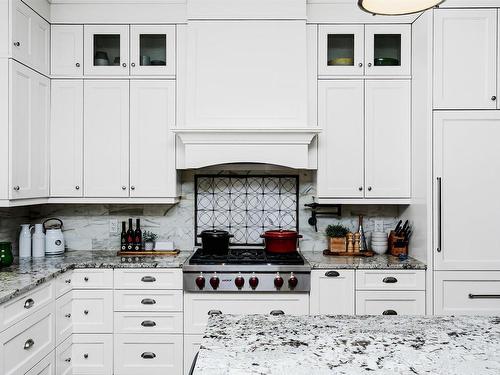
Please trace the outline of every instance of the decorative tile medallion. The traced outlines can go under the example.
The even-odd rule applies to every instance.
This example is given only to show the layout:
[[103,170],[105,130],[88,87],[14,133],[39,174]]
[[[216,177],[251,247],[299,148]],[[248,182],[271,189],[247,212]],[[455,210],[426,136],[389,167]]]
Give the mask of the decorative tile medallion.
[[[217,229],[226,230],[235,236],[230,242],[235,245],[254,245],[263,243],[260,236],[264,231],[274,229],[285,229],[298,230],[298,176],[291,175],[283,176],[234,176],[212,175],[196,175],[195,180],[196,191],[195,196],[195,231],[198,235],[203,230]],[[196,244],[200,242],[197,237]]]

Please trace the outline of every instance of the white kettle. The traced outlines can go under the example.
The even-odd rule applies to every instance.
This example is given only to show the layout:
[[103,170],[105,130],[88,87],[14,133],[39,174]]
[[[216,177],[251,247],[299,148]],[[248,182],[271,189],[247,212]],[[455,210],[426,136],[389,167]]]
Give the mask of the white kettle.
[[[46,233],[45,238],[45,255],[60,255],[64,253],[65,249],[65,243],[64,236],[62,231],[63,221],[57,218],[50,218],[42,222]],[[46,224],[51,221],[57,221],[57,224]]]

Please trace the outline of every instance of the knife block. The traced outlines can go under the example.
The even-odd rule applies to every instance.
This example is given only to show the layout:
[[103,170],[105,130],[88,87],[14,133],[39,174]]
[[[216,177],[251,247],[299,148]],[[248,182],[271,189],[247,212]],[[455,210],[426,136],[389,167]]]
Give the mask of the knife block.
[[404,236],[397,236],[394,231],[390,231],[388,242],[389,246],[389,251],[391,255],[395,256],[399,256],[400,254],[407,255],[408,255],[408,241],[405,241],[405,240]]

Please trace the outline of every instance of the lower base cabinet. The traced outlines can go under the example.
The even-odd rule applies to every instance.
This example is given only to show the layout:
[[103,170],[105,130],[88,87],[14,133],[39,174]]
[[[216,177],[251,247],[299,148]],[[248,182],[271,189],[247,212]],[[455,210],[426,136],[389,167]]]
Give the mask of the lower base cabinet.
[[55,355],[54,351],[53,351],[26,373],[26,375],[55,375],[56,373],[59,375],[56,371],[56,364]]
[[204,336],[202,333],[197,335],[185,335],[184,338],[183,354],[184,360],[184,374],[189,375],[190,370],[194,360],[200,348],[202,340]]
[[73,334],[71,353],[72,375],[113,375],[113,334]]
[[355,312],[355,270],[312,270],[311,275],[310,308],[310,314],[328,314],[353,315]]
[[62,343],[56,347],[55,355],[56,367],[57,375],[70,375],[73,373],[72,364],[72,337],[70,337]]
[[425,315],[425,291],[356,291],[356,315]]

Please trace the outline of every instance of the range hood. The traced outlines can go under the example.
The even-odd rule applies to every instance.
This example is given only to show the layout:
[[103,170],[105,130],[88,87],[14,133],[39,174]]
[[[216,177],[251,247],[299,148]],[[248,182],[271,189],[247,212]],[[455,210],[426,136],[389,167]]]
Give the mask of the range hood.
[[185,101],[179,105],[177,127],[174,131],[177,136],[177,169],[198,168],[217,164],[236,163],[258,163],[273,164],[287,167],[308,169],[316,167],[315,138],[319,130],[315,124],[308,124],[307,37],[305,20],[190,20],[186,28],[186,78],[180,87],[179,100]]

